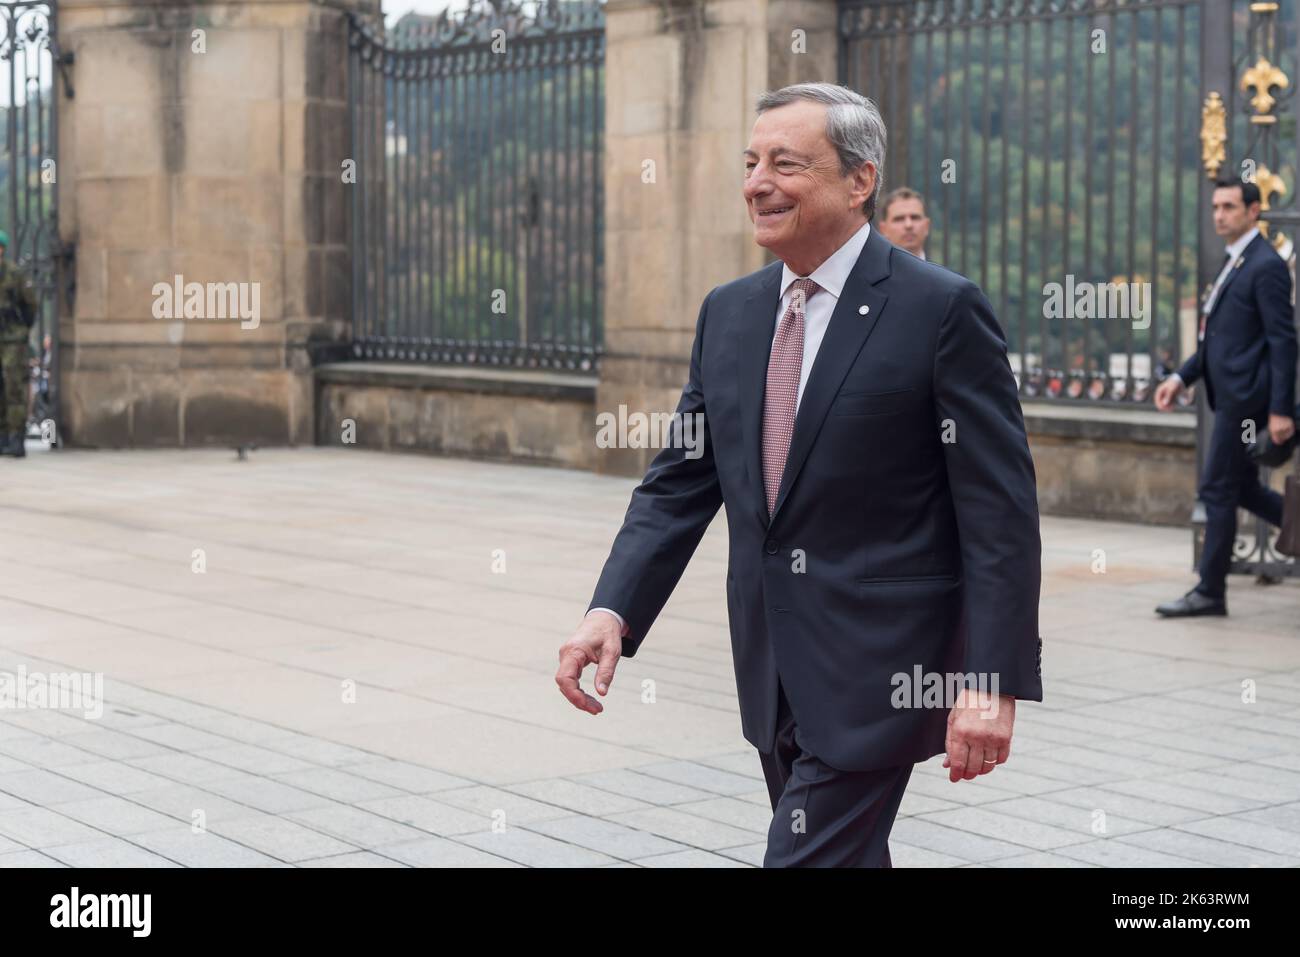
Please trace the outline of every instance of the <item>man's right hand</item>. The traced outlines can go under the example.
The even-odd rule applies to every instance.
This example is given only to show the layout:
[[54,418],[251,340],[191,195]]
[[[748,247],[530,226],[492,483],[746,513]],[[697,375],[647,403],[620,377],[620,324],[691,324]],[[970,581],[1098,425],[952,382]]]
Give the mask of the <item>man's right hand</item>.
[[580,683],[582,672],[588,664],[597,664],[596,689],[602,697],[608,692],[622,648],[620,623],[607,612],[596,610],[585,617],[574,635],[560,647],[556,680],[561,692],[576,708],[595,714],[603,712],[603,704],[582,689]]
[[1180,379],[1172,376],[1160,383],[1154,394],[1154,401],[1156,408],[1160,411],[1168,411],[1173,407],[1174,401],[1182,390],[1183,385]]

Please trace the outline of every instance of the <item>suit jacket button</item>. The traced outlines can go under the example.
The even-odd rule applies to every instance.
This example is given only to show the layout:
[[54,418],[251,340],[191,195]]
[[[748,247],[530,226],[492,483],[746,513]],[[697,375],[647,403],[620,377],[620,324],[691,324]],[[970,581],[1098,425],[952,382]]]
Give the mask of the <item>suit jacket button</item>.
[[773,540],[768,540],[765,545],[766,554],[773,555],[778,554],[779,548],[778,543]]

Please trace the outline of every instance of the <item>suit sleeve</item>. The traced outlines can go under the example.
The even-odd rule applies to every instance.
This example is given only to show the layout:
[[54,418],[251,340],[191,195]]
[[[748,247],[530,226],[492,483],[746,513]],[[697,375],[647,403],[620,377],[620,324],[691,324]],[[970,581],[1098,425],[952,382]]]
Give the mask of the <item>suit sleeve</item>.
[[[622,640],[622,655],[632,658],[669,597],[723,500],[716,468],[704,401],[702,358],[704,329],[711,291],[705,298],[698,316],[687,381],[678,403],[672,427],[672,441],[656,455],[642,481],[634,491],[621,528],[615,538],[589,606],[616,609],[627,625]],[[693,435],[688,432],[692,448],[686,448],[682,428],[685,422],[699,423]]]
[[1269,413],[1291,417],[1295,409],[1295,381],[1297,358],[1297,338],[1290,296],[1291,288],[1290,273],[1285,263],[1278,257],[1271,257],[1268,267],[1263,270],[1254,289],[1257,308],[1261,317],[1269,347],[1270,385]]
[[951,423],[943,450],[960,541],[967,633],[964,670],[997,675],[999,692],[1023,699],[1042,701],[1038,615],[1041,575],[1041,548],[1035,474],[1014,379],[1007,357],[1005,338],[989,303],[975,284],[966,281],[952,294],[937,336],[934,370],[935,404],[941,430]]
[[1199,346],[1177,371],[1177,375],[1181,378],[1185,386],[1192,386],[1202,376],[1201,357],[1201,351]]

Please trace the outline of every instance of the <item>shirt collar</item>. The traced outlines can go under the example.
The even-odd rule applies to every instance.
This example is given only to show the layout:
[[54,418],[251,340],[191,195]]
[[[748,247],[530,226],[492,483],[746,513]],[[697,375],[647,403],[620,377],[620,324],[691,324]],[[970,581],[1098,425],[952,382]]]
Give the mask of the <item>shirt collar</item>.
[[1238,258],[1253,239],[1261,233],[1257,226],[1248,231],[1231,244],[1226,247],[1226,251],[1231,261]]
[[[827,259],[808,277],[818,284],[821,290],[828,292],[837,300],[870,235],[870,223],[867,222]],[[783,263],[781,287],[781,296],[784,297],[793,282],[800,277],[791,270],[789,266]]]

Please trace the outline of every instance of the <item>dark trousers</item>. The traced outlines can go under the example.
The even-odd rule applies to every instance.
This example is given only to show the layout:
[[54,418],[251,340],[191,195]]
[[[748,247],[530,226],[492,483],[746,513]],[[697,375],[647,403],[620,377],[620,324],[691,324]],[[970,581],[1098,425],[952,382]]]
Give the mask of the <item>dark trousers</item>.
[[1219,412],[1215,416],[1199,493],[1206,510],[1206,526],[1197,590],[1211,598],[1225,598],[1226,580],[1237,530],[1237,511],[1239,506],[1275,525],[1282,524],[1283,496],[1261,484],[1258,468],[1248,455],[1247,443],[1243,442],[1243,419],[1253,419],[1257,436],[1267,432],[1267,412],[1252,416]]
[[763,867],[892,867],[887,840],[912,770],[913,764],[866,772],[842,771],[824,763],[799,743],[798,730],[783,691],[778,684],[778,718],[773,753],[759,752],[773,810]]

